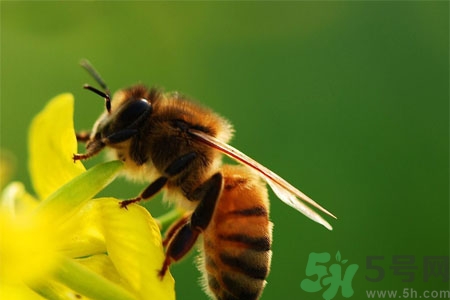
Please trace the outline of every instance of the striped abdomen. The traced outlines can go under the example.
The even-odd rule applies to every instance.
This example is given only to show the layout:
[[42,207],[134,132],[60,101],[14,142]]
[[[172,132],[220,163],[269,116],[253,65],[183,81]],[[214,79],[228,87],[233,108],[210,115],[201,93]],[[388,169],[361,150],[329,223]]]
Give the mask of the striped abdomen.
[[272,224],[269,220],[269,206],[267,189],[262,181],[244,166],[231,166],[227,165],[223,167],[224,183],[223,190],[210,223],[203,233],[204,241],[204,266],[205,284],[209,290],[211,295],[220,300],[231,299],[258,299],[263,291],[270,268],[271,256]]

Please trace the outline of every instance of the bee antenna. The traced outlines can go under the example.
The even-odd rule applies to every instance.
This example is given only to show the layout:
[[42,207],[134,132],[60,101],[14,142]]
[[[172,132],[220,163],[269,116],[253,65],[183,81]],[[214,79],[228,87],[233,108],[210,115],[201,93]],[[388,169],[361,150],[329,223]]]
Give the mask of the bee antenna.
[[100,75],[95,69],[89,61],[85,59],[81,60],[80,64],[96,81],[101,87],[104,91],[104,92],[98,89],[87,84],[86,83],[83,87],[88,90],[89,90],[102,97],[105,99],[106,110],[107,110],[109,114],[111,110],[111,99],[110,92],[106,84]]

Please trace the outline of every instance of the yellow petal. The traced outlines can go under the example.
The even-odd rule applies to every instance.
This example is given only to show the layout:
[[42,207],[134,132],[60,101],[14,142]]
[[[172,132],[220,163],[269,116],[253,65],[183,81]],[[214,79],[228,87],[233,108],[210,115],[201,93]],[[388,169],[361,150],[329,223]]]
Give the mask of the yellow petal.
[[6,186],[1,195],[0,204],[4,210],[8,210],[11,215],[14,216],[17,214],[28,214],[37,206],[39,202],[32,196],[26,192],[24,185],[20,182],[12,182]]
[[95,201],[102,216],[101,219],[108,254],[117,270],[120,275],[133,293],[139,296],[140,299],[157,299],[164,300],[175,299],[174,280],[169,271],[167,272],[163,280],[160,280],[157,273],[162,267],[164,259],[164,254],[161,239],[161,235],[158,226],[147,210],[138,205],[129,205],[127,209],[121,209],[117,200],[110,198],[102,198]]
[[[27,283],[30,290],[43,297],[43,299],[60,300],[76,299],[79,300],[89,300],[88,298],[83,296],[79,293],[71,289],[65,285],[55,280],[51,279],[51,277],[47,277],[32,283]],[[32,298],[16,298],[19,299],[34,299]]]
[[122,285],[122,280],[117,270],[112,262],[110,258],[107,254],[97,254],[84,258],[76,259],[77,262],[87,267],[96,273],[102,276],[119,285]]
[[17,299],[38,300],[44,300],[44,298],[40,296],[36,293],[34,292],[23,283],[13,284],[14,285],[0,283],[0,294],[3,300],[4,299]]
[[106,253],[106,246],[102,231],[101,219],[101,215],[97,205],[95,205],[96,200],[92,200],[87,203],[72,217],[59,228],[60,238],[60,252],[66,256],[74,258],[89,257],[97,254]]
[[1,263],[0,272],[0,278],[4,281],[11,283],[22,281],[30,281],[45,276],[54,268],[58,261],[55,255],[57,242],[51,228],[37,218],[25,217],[20,215],[14,216],[9,211],[2,208],[0,210],[0,259]]
[[86,170],[78,160],[75,164],[72,159],[72,155],[77,152],[77,144],[73,124],[73,104],[74,100],[72,94],[62,94],[50,100],[50,101],[41,113],[36,116],[32,122],[29,133],[29,167],[33,186],[40,199],[44,199],[61,186]]

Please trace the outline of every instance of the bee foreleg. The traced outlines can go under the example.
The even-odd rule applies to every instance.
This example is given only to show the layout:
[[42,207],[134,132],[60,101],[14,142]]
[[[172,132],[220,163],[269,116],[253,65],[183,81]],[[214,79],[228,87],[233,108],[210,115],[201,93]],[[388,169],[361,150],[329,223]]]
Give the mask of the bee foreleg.
[[105,146],[105,144],[99,140],[95,140],[91,142],[89,140],[86,148],[87,152],[83,154],[75,154],[73,155],[73,159],[74,161],[78,160],[82,160],[87,159],[99,153]]
[[90,138],[91,133],[88,131],[83,131],[81,132],[77,132],[76,134],[76,138],[78,142],[84,142],[84,143],[88,141]]

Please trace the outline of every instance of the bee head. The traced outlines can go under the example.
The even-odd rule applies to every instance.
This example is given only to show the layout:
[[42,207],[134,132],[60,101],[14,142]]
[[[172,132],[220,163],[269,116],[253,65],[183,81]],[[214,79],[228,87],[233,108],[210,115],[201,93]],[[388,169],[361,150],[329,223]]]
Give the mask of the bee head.
[[101,115],[94,125],[91,134],[90,140],[87,145],[94,142],[108,143],[118,143],[126,140],[132,137],[138,133],[138,129],[142,127],[143,123],[149,118],[152,112],[152,100],[158,97],[159,95],[156,89],[149,89],[143,86],[139,85],[126,89],[121,90],[115,94],[112,101],[109,90],[97,71],[92,66],[89,62],[84,60],[80,63],[98,83],[102,87],[103,91],[86,84],[83,88],[87,89],[104,98],[106,111]]

